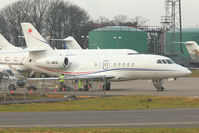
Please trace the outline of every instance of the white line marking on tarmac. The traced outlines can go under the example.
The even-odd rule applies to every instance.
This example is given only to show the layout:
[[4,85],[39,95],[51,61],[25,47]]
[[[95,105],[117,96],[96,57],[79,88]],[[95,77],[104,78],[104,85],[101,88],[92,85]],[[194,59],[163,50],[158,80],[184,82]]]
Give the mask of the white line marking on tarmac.
[[94,127],[109,126],[151,126],[158,125],[156,126],[161,125],[184,125],[199,124],[199,122],[166,122],[164,123],[126,123],[110,124],[78,124],[62,125],[12,125],[4,126],[0,126],[0,128],[7,127],[7,128],[18,127]]

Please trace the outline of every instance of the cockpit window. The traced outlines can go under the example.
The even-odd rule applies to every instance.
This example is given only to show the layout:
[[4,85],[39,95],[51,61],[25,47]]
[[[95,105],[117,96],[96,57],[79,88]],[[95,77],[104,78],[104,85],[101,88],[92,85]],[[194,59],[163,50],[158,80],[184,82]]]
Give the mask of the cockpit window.
[[158,65],[159,64],[162,64],[162,61],[161,60],[157,60]]
[[166,60],[168,64],[172,64],[174,63],[170,60],[168,59]]
[[166,60],[162,60],[163,64],[167,64]]

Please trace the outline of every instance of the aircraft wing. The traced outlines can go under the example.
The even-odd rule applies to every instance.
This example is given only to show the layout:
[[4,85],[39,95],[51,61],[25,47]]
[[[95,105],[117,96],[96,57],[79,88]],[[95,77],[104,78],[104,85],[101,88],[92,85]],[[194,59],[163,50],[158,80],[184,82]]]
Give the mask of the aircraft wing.
[[15,53],[28,52],[37,52],[44,51],[47,49],[43,49],[31,48],[26,48],[26,49],[12,50],[0,50],[0,54],[4,54]]
[[0,62],[0,65],[24,65],[21,63],[10,63],[4,62]]
[[[111,79],[115,77],[113,76],[83,76],[75,77],[69,76],[71,77],[65,77],[64,80],[75,80],[79,79],[84,80],[90,79],[94,80],[105,79]],[[51,77],[49,78],[27,78],[27,80],[32,81],[36,81],[51,80],[59,80],[59,78],[57,77]]]
[[197,67],[188,67],[189,70],[199,70],[199,68]]

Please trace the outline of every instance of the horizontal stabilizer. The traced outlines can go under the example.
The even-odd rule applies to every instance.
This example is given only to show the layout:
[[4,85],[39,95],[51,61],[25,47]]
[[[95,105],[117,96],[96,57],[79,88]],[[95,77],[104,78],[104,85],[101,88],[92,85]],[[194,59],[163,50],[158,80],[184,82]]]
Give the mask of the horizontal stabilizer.
[[75,39],[72,37],[70,36],[64,39],[51,39],[49,40],[58,41],[63,41],[64,42],[66,46],[64,46],[68,49],[82,49]]
[[0,54],[6,54],[13,53],[17,53],[30,52],[39,52],[47,50],[46,49],[32,48],[26,48],[26,49],[12,50],[0,50]]
[[189,41],[185,42],[171,42],[174,44],[182,44],[189,45],[193,45],[197,42],[193,41]]

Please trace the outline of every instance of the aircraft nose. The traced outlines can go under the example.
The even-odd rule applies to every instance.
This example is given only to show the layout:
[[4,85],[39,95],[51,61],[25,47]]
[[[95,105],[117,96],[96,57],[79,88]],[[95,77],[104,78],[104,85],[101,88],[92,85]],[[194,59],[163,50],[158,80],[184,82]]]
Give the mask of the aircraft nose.
[[188,69],[186,67],[182,67],[181,70],[182,76],[186,76],[191,74],[192,72]]

